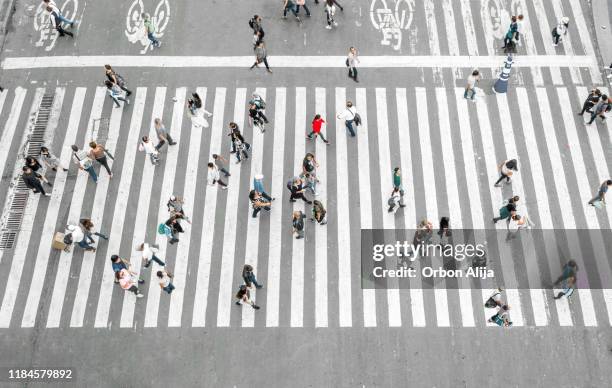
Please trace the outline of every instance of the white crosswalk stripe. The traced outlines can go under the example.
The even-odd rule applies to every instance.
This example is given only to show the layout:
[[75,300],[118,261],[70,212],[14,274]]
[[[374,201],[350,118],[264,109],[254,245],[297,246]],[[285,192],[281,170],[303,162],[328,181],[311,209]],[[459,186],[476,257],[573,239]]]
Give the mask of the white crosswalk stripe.
[[[244,129],[249,89],[195,88],[213,112],[211,128],[200,128],[183,119],[187,87],[136,88],[134,104],[116,110],[106,101],[104,88],[56,88],[56,113],[48,127],[58,138],[61,160],[68,165],[71,144],[85,145],[96,136],[93,119],[109,117],[107,148],[116,151],[113,169],[118,179],[109,179],[103,170],[95,187],[86,172],[79,172],[72,187],[70,174],[57,172],[49,205],[31,194],[27,207],[29,214],[12,255],[2,257],[8,269],[1,292],[0,327],[98,327],[252,327],[485,327],[494,310],[472,305],[487,299],[498,283],[485,280],[479,288],[467,279],[458,279],[456,287],[448,289],[450,282],[410,282],[410,289],[361,289],[361,274],[358,270],[360,229],[415,227],[419,213],[435,223],[442,216],[449,216],[454,230],[476,228],[476,239],[484,238],[488,222],[509,195],[520,195],[518,214],[528,214],[542,230],[553,230],[555,223],[567,229],[586,228],[593,232],[584,242],[568,231],[544,240],[540,258],[536,237],[525,233],[512,253],[504,248],[505,222],[499,222],[492,246],[499,246],[499,267],[514,326],[612,326],[612,294],[608,283],[612,269],[604,253],[611,212],[586,206],[596,186],[609,177],[607,143],[593,126],[583,128],[581,119],[574,115],[587,88],[516,88],[516,98],[502,94],[472,103],[463,98],[463,88],[296,88],[254,89],[267,100],[271,118],[265,134],[255,128],[242,130],[252,144],[251,157],[238,165],[231,159],[228,191],[202,184],[206,166],[215,152],[229,159],[223,128],[231,119]],[[289,204],[285,181],[300,171],[305,152],[313,152],[318,162],[318,197],[307,193],[308,199],[320,199],[326,207],[329,226],[306,222],[306,239],[281,236],[291,234],[290,212],[300,209],[309,217],[311,208],[301,201]],[[51,239],[56,227],[90,217],[96,226],[109,225],[109,242],[98,241],[98,252],[85,252],[75,268],[75,257],[81,257],[80,247],[58,254],[57,270],[50,270]],[[583,270],[575,297],[555,300],[542,279],[556,279],[560,270],[559,247],[565,247]],[[171,194],[184,195],[186,212],[191,219],[175,248],[167,245],[165,237],[157,234],[157,225],[167,218],[166,202]],[[176,146],[163,146],[160,165],[155,166],[136,148],[143,133],[156,140],[152,121],[166,112],[172,112],[168,120]],[[170,295],[160,290],[155,273],[160,267],[141,268],[141,256],[134,248],[144,241],[155,241],[160,247],[159,256],[174,274],[175,291]],[[115,286],[108,258],[114,253],[131,261],[132,269],[151,283],[139,286],[145,297],[141,300]],[[262,309],[234,308],[234,293],[241,281],[242,264],[252,264],[264,288],[250,293]],[[275,200],[271,210],[252,219],[250,206],[243,206],[256,174],[267,172],[265,183]],[[21,112],[28,89],[3,92],[0,103],[10,105],[5,140],[11,144],[25,112]],[[386,212],[394,162],[401,168],[406,207],[393,214]],[[499,161],[517,157],[520,170],[503,189],[493,187]],[[331,117],[343,111],[347,100],[353,100],[363,121],[350,138],[342,120]],[[320,140],[305,140],[313,112],[327,119],[322,131],[334,141],[329,147]],[[590,264],[582,259],[585,244],[591,244],[595,254]],[[33,112],[45,89],[33,90]],[[587,275],[589,265],[597,267],[599,282]],[[555,102],[562,110],[558,118],[552,115]],[[444,265],[435,257],[431,264],[435,267]],[[77,134],[86,122],[83,139]],[[422,175],[423,187],[414,186]],[[595,308],[603,301],[605,312]],[[329,101],[336,111],[327,112]],[[512,254],[522,258],[514,264]],[[400,285],[397,278],[387,284]],[[202,200],[199,187],[206,189]],[[47,209],[37,215],[40,205]],[[37,235],[41,240],[28,244]],[[564,142],[574,145],[565,150]]]

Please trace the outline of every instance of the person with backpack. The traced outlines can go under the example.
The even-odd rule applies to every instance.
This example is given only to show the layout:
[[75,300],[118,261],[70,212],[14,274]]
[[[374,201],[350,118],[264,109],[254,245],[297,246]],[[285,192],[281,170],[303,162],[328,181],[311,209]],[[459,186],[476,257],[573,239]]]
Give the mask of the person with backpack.
[[505,201],[505,202],[499,210],[499,217],[493,217],[493,223],[495,224],[501,220],[509,220],[515,214],[516,210],[516,204],[520,198],[519,196],[514,196]]
[[173,215],[166,222],[162,224],[158,227],[158,233],[166,235],[169,239],[169,243],[173,244],[179,241],[178,237],[177,237],[179,233],[185,233],[179,221],[181,216]]
[[171,273],[164,269],[160,270],[158,270],[156,274],[158,279],[159,284],[161,289],[169,294],[171,294],[175,287],[172,282],[173,276]]
[[122,96],[122,92],[118,85],[114,84],[110,81],[106,79],[105,84],[109,95],[115,104],[116,109],[121,107],[119,100],[124,101],[128,106],[130,103],[129,99],[125,98]]
[[127,87],[126,82],[123,77],[114,71],[110,64],[106,64],[105,66],[104,64],[105,70],[105,74],[108,80],[109,81],[115,85],[116,85],[121,89],[126,92],[126,96],[128,97],[133,93]]
[[600,99],[602,94],[600,90],[598,88],[594,88],[587,97],[583,105],[583,107],[581,111],[576,114],[583,116],[585,112],[593,114],[592,108],[598,103]]
[[262,25],[262,19],[260,15],[255,15],[248,21],[249,25],[253,31],[253,49],[255,50],[258,45],[262,42],[265,35]]
[[314,200],[313,202],[312,213],[312,218],[310,219],[313,223],[314,222],[316,221],[320,226],[328,224],[327,223],[326,214],[326,210],[323,205],[319,200]]
[[512,322],[510,320],[509,312],[510,306],[506,304],[502,304],[498,309],[497,313],[488,319],[488,323],[494,323],[500,326],[508,327],[512,326]]
[[83,150],[80,150],[75,144],[71,146],[73,152],[72,156],[74,161],[79,167],[79,169],[87,171],[90,176],[95,183],[97,183],[97,175],[94,168],[92,160],[89,158],[88,153]]
[[351,137],[355,137],[355,133],[353,127],[354,122],[356,126],[361,124],[361,119],[351,101],[346,101],[346,107],[345,111],[337,115],[337,119],[344,119],[346,128],[350,132]]
[[253,210],[252,215],[253,218],[257,218],[259,212],[263,209],[269,212],[271,209],[271,204],[270,200],[266,200],[259,192],[254,189],[250,191],[249,196]]
[[610,103],[607,95],[603,94],[600,101],[596,105],[594,110],[591,114],[591,118],[587,125],[592,125],[598,115],[603,123],[606,120],[605,113],[611,110],[612,106]]
[[294,211],[292,217],[292,233],[296,235],[296,239],[303,239],[305,235],[304,228],[305,227],[304,222],[305,217],[306,217],[302,211]]
[[242,305],[247,304],[251,305],[252,308],[256,310],[260,309],[260,307],[254,303],[256,302],[255,301],[250,299],[250,295],[249,288],[245,285],[241,285],[238,291],[235,296],[238,300],[234,303],[239,306]]
[[587,203],[590,205],[596,207],[600,207],[605,204],[605,197],[608,190],[612,185],[612,179],[608,179],[601,184],[595,197],[594,197]]
[[148,38],[154,48],[159,48],[161,45],[161,41],[156,38],[155,34],[156,30],[153,22],[150,15],[151,14],[145,13],[142,14],[144,28]]
[[356,67],[359,62],[357,49],[354,47],[350,47],[348,55],[346,61],[346,65],[348,68],[348,74],[349,78],[352,78],[355,82],[359,82],[357,78],[358,76],[357,69]]
[[501,187],[500,183],[505,179],[506,183],[510,183],[513,173],[518,170],[518,164],[516,159],[509,159],[511,160],[506,160],[499,165],[498,168],[500,175],[499,179],[495,182],[494,187]]
[[143,136],[139,145],[139,151],[144,151],[146,155],[148,155],[153,166],[157,165],[159,162],[158,151],[148,137],[147,135]]
[[569,27],[570,18],[568,17],[562,17],[558,24],[552,31],[553,40],[553,44],[554,46],[558,46],[559,42],[563,40],[561,39],[566,35]]
[[257,290],[263,288],[263,285],[257,282],[256,276],[255,276],[253,267],[249,264],[245,264],[243,267],[242,272],[242,277],[245,283],[245,284],[248,288],[252,288],[254,284]]
[[326,139],[321,131],[322,127],[322,125],[326,123],[324,119],[322,118],[320,114],[316,114],[312,122],[312,129],[310,133],[306,136],[307,139],[312,140],[314,135],[315,140],[320,136],[326,145],[330,144],[328,140]]
[[105,168],[110,178],[114,177],[108,164],[107,155],[109,155],[108,151],[107,151],[103,145],[99,144],[92,140],[89,144],[90,149],[88,155],[90,159],[94,160],[98,163]]

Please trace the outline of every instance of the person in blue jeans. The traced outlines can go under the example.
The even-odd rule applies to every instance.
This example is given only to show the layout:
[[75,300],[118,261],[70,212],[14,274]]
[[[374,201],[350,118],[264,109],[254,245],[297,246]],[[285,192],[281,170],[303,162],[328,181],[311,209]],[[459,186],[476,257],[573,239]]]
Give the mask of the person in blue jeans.
[[157,270],[157,275],[159,282],[160,288],[165,291],[169,294],[175,289],[175,287],[172,282],[172,276],[165,270],[159,270],[158,272]]
[[50,0],[43,0],[44,4],[52,9],[52,11],[56,12],[57,15],[59,20],[64,23],[72,25],[71,26],[71,27],[75,24],[75,20],[71,20],[63,16],[60,11],[55,2],[56,1]]
[[253,271],[253,267],[249,264],[245,264],[242,271],[242,277],[246,285],[246,286],[250,288],[253,283],[257,289],[262,289],[263,285],[258,283],[255,275]]
[[353,136],[354,138],[355,134],[353,127],[353,123],[355,119],[357,112],[353,105],[351,101],[347,101],[346,106],[346,110],[343,112],[337,115],[338,120],[339,119],[344,119],[346,127],[352,138]]
[[94,168],[93,163],[89,157],[86,151],[79,149],[77,145],[72,145],[71,147],[73,151],[73,156],[75,163],[79,165],[79,168],[88,172],[88,173],[95,183],[97,183],[97,175]]
[[161,41],[158,40],[155,36],[155,28],[150,16],[151,15],[147,13],[143,13],[142,16],[144,20],[144,25],[147,35],[148,39],[152,42],[153,47],[158,48],[161,46]]

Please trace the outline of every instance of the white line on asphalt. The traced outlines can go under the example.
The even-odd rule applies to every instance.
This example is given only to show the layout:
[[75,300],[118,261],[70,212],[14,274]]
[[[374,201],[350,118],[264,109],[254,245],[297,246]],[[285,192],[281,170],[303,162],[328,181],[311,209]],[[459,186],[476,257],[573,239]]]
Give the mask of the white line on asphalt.
[[[561,0],[552,0],[551,8],[553,9],[555,16],[555,20],[561,20],[565,15],[569,15],[563,10],[563,4]],[[563,39],[561,47],[565,50],[566,54],[570,56],[574,56],[574,52],[572,44],[572,40],[569,35]],[[580,85],[584,84],[579,68],[571,68],[569,72],[572,79],[573,84]],[[544,39],[544,43],[546,44],[546,39]]]
[[[525,45],[527,54],[531,56],[532,55],[537,55],[537,48],[535,44],[535,40],[534,31],[531,25],[528,8],[525,0],[519,0],[519,4],[521,11],[524,16],[523,27],[520,38],[521,43]],[[535,85],[539,86],[543,84],[543,80],[542,71],[540,67],[535,67],[531,69],[531,70]]]
[[[328,281],[327,258],[328,241],[327,236],[328,230],[328,226],[321,226],[314,222],[316,246],[315,252],[315,327],[328,327]],[[326,154],[328,146],[319,139],[315,139],[315,151],[316,158],[320,166],[317,170],[317,178],[321,181],[317,185],[318,199],[326,206],[329,204],[327,194],[327,161]],[[328,120],[326,113],[326,89],[318,87],[315,90],[315,113],[320,114],[323,119]],[[326,124],[322,132],[327,136]],[[307,132],[310,133],[310,127]]]
[[[210,278],[210,271],[212,260],[212,250],[215,236],[214,231],[217,197],[219,189],[215,186],[206,185],[206,192],[203,218],[200,250],[196,286],[195,290],[192,323],[192,327],[204,327],[205,325]],[[226,92],[226,88],[216,88],[213,112],[213,117],[211,129],[210,158],[214,152],[219,155],[225,154],[221,149],[224,111]],[[231,168],[231,157],[226,157],[229,161],[227,168],[228,171],[233,172]]]
[[[579,35],[579,41],[582,42],[586,55],[595,58],[595,53],[591,35],[587,28],[588,25],[583,14],[581,2],[575,1],[570,1],[569,3],[572,10]],[[597,67],[591,66],[589,69],[593,83],[599,84],[602,83],[602,79],[600,71]]]
[[[15,95],[9,116],[4,126],[0,140],[0,177],[4,172],[4,171],[8,157],[11,154],[10,149],[19,120],[24,101],[26,96],[27,90],[23,88],[19,87],[15,89]],[[21,132],[19,135],[23,135]]]
[[[253,56],[50,56],[48,57],[10,57],[3,60],[1,67],[5,70],[15,70],[44,68],[101,67],[110,62],[118,67],[187,68],[207,68],[211,67],[234,68],[248,68],[253,62]],[[428,67],[451,68],[463,67],[468,68],[500,68],[507,56],[450,56],[360,56],[360,68],[413,68]],[[515,57],[514,67],[550,67],[555,69],[573,67],[598,67],[597,61],[594,56],[580,56],[554,55],[531,55]],[[345,56],[270,56],[269,61],[274,68],[345,68]]]
[[[533,5],[535,9],[535,13],[538,15],[534,18],[538,20],[540,32],[542,36],[543,44],[545,51],[548,56],[554,57],[556,52],[553,46],[552,35],[548,33],[553,30],[549,25],[547,18],[545,9],[542,3],[542,0],[533,0]],[[553,83],[553,84],[558,85],[563,83],[560,70],[558,67],[552,68],[551,66],[550,71]]]

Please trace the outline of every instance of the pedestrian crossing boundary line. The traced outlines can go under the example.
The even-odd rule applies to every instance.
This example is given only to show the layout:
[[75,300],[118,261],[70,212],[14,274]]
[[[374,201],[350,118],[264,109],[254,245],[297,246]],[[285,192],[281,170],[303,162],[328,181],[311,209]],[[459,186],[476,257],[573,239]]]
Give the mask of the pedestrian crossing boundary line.
[[[253,62],[253,56],[96,56],[49,56],[45,57],[10,57],[3,60],[1,66],[3,70],[15,70],[49,68],[70,68],[101,67],[109,63],[119,67],[184,68],[248,68]],[[426,67],[445,68],[496,68],[502,66],[506,56],[451,56],[360,56],[360,68],[422,68]],[[514,67],[539,67],[564,68],[599,67],[595,57],[586,55],[528,55],[514,57]],[[342,68],[346,66],[344,56],[270,56],[271,67],[278,68]]]

